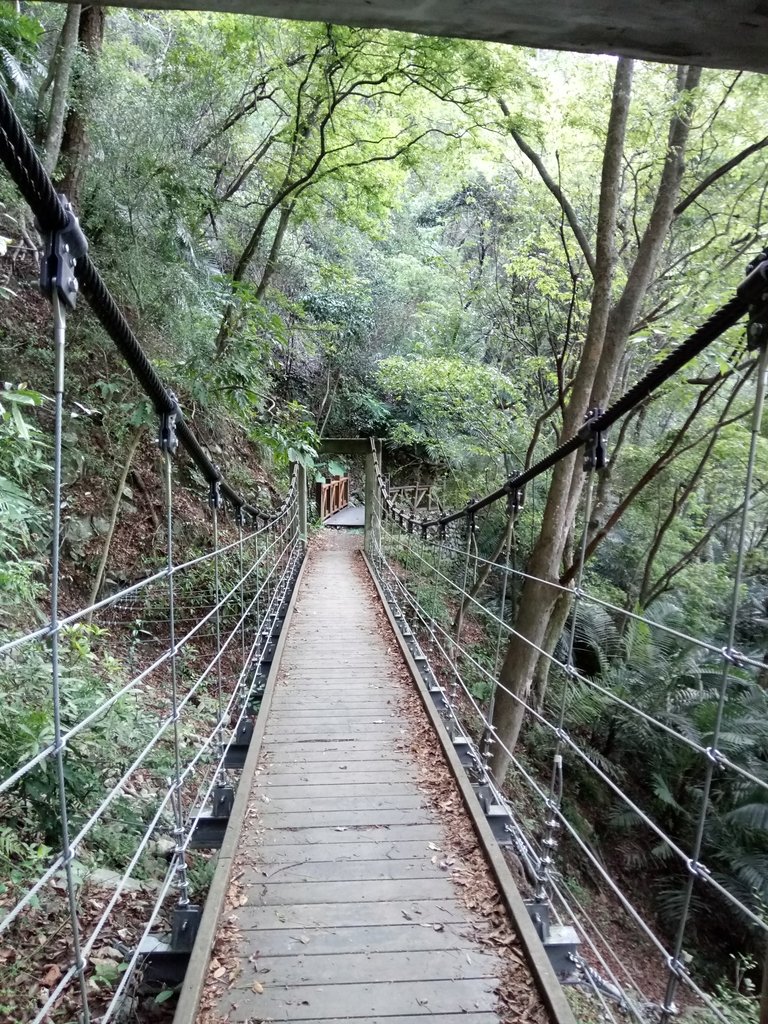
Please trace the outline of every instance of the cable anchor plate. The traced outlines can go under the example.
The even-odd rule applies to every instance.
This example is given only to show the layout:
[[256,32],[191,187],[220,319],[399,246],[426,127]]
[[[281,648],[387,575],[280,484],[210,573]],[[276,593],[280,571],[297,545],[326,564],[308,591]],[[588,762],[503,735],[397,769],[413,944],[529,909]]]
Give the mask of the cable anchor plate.
[[603,409],[596,407],[587,412],[585,422],[579,431],[578,436],[585,444],[583,464],[584,471],[601,470],[607,466],[607,460],[604,435],[602,431],[595,428],[595,423],[603,415]]
[[171,411],[160,411],[160,417],[158,443],[161,452],[166,452],[173,455],[178,448],[179,442],[177,432],[177,420],[180,410],[176,396],[173,392],[167,391],[168,397],[172,404]]
[[60,194],[59,198],[67,216],[67,223],[63,228],[46,234],[45,239],[44,257],[41,262],[40,275],[40,287],[44,295],[51,299],[55,289],[62,302],[71,308],[75,308],[79,287],[76,275],[77,261],[88,253],[88,244],[72,207],[65,194]]
[[[768,341],[768,249],[764,249],[747,265],[747,278],[738,291],[743,293],[749,290],[751,300],[748,306],[748,318],[746,330],[747,347],[750,351],[763,347]],[[752,294],[756,295],[753,300]]]

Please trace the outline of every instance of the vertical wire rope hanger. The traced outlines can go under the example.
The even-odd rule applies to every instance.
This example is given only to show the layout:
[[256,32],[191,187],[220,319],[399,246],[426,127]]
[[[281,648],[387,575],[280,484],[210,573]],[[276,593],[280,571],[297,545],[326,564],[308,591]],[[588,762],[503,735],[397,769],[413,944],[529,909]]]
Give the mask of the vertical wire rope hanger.
[[[666,1024],[677,1013],[674,998],[680,981],[688,982],[687,972],[682,958],[696,880],[707,871],[700,862],[709,811],[709,802],[716,769],[720,767],[721,757],[718,746],[722,731],[725,707],[731,676],[731,667],[739,662],[739,653],[734,647],[741,600],[740,593],[746,554],[748,526],[752,507],[754,473],[765,405],[766,389],[766,377],[768,373],[768,285],[760,298],[751,306],[747,330],[747,347],[759,349],[750,443],[745,470],[744,499],[740,521],[726,645],[722,650],[722,672],[711,742],[706,752],[706,762],[697,827],[691,856],[687,863],[688,875],[681,914],[672,954],[667,964],[669,975],[659,1024]],[[766,253],[762,253],[748,268],[748,273],[757,268]],[[767,932],[768,925],[762,925]]]
[[175,842],[173,868],[175,873],[178,898],[173,920],[173,947],[177,949],[191,948],[199,924],[200,908],[191,904],[189,896],[183,803],[180,740],[180,716],[178,696],[178,663],[175,630],[173,491],[172,459],[179,445],[176,432],[175,413],[163,413],[160,418],[159,446],[162,454],[164,475],[166,511],[166,532],[168,583],[169,636],[173,757],[174,778],[170,779]]
[[[65,382],[66,308],[74,308],[78,290],[75,274],[76,261],[87,251],[87,244],[72,210],[67,203],[69,219],[66,229],[53,232],[46,238],[46,252],[42,267],[41,285],[52,304],[55,374],[54,474],[52,504],[51,577],[50,606],[50,644],[55,766],[63,859],[74,959],[74,972],[77,976],[82,1002],[81,1024],[90,1024],[90,1012],[73,871],[72,866],[74,854],[70,844],[66,779],[64,757],[66,745],[62,738],[62,701],[61,697],[59,607],[63,422],[63,407]],[[58,993],[56,989],[48,1001]]]
[[246,655],[245,607],[244,588],[244,553],[243,526],[244,514],[241,507],[237,507],[234,514],[238,533],[237,550],[238,550],[239,584],[240,624],[241,648],[241,656],[242,664],[245,665]]
[[604,439],[600,431],[592,431],[592,424],[603,412],[598,408],[589,411],[582,429],[587,439],[583,459],[583,467],[587,477],[583,500],[583,526],[576,582],[574,589],[573,606],[558,721],[548,800],[546,804],[547,816],[542,844],[544,852],[541,862],[542,869],[541,886],[542,893],[549,899],[548,889],[553,861],[553,854],[558,844],[554,834],[559,826],[557,815],[561,805],[563,792],[563,749],[567,742],[565,720],[572,680],[576,674],[574,664],[574,650],[579,608],[583,593],[582,587],[588,534],[592,510],[595,473],[604,469],[606,464]]
[[503,574],[502,593],[494,659],[493,679],[486,716],[487,720],[482,739],[482,754],[483,768],[486,774],[490,774],[490,763],[495,737],[495,730],[493,723],[500,668],[502,635],[504,628],[510,565],[511,546],[515,528],[515,521],[521,506],[521,494],[516,490],[508,494],[507,503],[508,522],[506,526],[506,536],[503,552]]
[[450,700],[455,712],[458,701],[458,660],[461,647],[461,636],[463,625],[465,606],[465,602],[468,596],[467,588],[469,576],[469,565],[476,523],[474,513],[469,512],[466,517],[466,542],[463,572],[463,580],[459,594],[459,604],[454,633],[454,641],[456,649],[455,660],[456,664],[453,676]]
[[[219,512],[222,501],[219,480],[210,483],[209,494],[209,501],[212,519],[212,540],[214,552],[213,564],[214,576],[216,662],[217,716],[215,751],[217,762],[216,778],[213,798],[214,802],[213,811],[215,816],[220,809],[222,801],[226,799],[224,794],[225,786],[225,779],[223,767],[224,753],[223,731],[225,727],[224,715],[222,654],[221,627],[221,595],[219,541]],[[240,603],[242,611],[242,571],[240,585]]]

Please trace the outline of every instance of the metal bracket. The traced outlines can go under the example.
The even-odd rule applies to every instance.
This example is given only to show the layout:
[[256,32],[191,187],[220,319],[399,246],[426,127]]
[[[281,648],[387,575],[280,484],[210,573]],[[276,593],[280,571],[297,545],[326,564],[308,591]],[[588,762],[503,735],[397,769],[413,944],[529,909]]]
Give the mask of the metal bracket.
[[75,308],[79,287],[76,275],[77,260],[88,252],[88,244],[70,202],[64,194],[58,194],[67,216],[67,223],[62,229],[47,234],[45,241],[45,249],[40,271],[40,286],[43,293],[50,299],[55,289],[63,303],[71,308]]
[[607,464],[604,436],[602,432],[594,429],[594,423],[603,413],[602,409],[597,407],[588,411],[586,415],[584,424],[578,433],[578,437],[585,442],[585,448],[583,464],[584,471],[597,470],[603,470]]
[[510,516],[517,513],[524,508],[525,504],[524,496],[524,487],[521,488],[517,486],[517,482],[519,475],[516,475],[508,479],[504,485],[504,489],[507,495],[507,512]]
[[173,952],[191,952],[198,931],[201,918],[201,908],[197,905],[186,904],[175,907],[173,915],[171,946]]
[[[220,478],[218,475],[217,478],[211,481],[209,487],[209,504],[211,508],[218,510],[221,508],[221,485]],[[219,466],[214,466],[215,472],[219,473]]]
[[747,266],[747,279],[753,279],[762,280],[763,286],[760,293],[759,299],[748,306],[748,319],[746,333],[748,350],[760,348],[768,342],[768,250],[762,250]]
[[175,394],[169,391],[168,396],[173,403],[173,408],[169,411],[164,411],[160,413],[160,419],[158,443],[161,452],[166,452],[172,455],[177,451],[179,442],[176,429],[177,419],[179,412],[179,406]]

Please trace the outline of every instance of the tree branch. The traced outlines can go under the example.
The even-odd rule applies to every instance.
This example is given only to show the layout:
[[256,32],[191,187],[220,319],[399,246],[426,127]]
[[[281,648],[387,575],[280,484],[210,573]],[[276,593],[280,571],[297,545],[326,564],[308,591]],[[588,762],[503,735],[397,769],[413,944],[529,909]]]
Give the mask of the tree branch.
[[[543,182],[558,202],[567,219],[591,272],[594,276],[596,267],[595,260],[591,247],[585,233],[571,204],[560,187],[550,175],[540,156],[532,148],[510,124],[509,131],[516,144],[536,169]],[[510,111],[504,99],[500,97],[497,102],[505,117],[510,118]]]
[[759,141],[745,148],[733,157],[721,165],[706,177],[682,200],[676,205],[673,216],[678,217],[693,203],[698,199],[705,190],[740,164],[750,156],[768,146],[768,135]]

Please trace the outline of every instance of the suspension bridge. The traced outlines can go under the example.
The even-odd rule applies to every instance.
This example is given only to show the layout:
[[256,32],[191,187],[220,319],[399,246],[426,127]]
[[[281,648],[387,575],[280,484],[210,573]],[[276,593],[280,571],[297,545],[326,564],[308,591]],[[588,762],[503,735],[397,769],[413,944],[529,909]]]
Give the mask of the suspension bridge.
[[[381,445],[374,439],[336,439],[328,448],[365,457],[364,533],[309,538],[307,472],[296,465],[281,507],[264,510],[237,491],[212,461],[113,299],[90,256],[76,217],[49,179],[5,96],[0,92],[0,156],[47,238],[41,284],[51,303],[55,364],[50,602],[45,623],[0,643],[3,667],[26,666],[49,679],[50,734],[41,733],[0,779],[4,817],[25,815],[44,786],[52,820],[36,862],[19,871],[12,859],[0,901],[2,999],[18,1021],[111,1021],[138,1014],[143,992],[180,993],[175,1021],[380,1021],[413,1024],[429,1016],[478,1024],[519,1021],[573,1022],[563,986],[576,983],[589,992],[607,1019],[667,1023],[686,999],[727,1020],[687,964],[685,953],[694,899],[718,899],[758,930],[767,928],[755,903],[725,886],[702,858],[712,787],[727,778],[765,792],[766,774],[733,756],[722,713],[729,690],[764,670],[763,662],[734,648],[765,382],[768,257],[760,253],[730,301],[607,410],[592,410],[581,431],[493,492],[452,513],[399,507],[384,478]],[[586,529],[573,589],[550,579],[538,582],[573,598],[572,623],[590,604],[695,646],[717,665],[716,713],[705,742],[579,671],[574,658],[574,626],[564,652],[540,651],[564,677],[561,708],[550,714],[500,680],[501,650],[515,633],[511,593],[527,574],[513,563],[509,541],[494,561],[478,554],[477,531],[483,515],[500,501],[514,522],[528,488],[565,458],[584,457],[584,524],[590,521],[593,480],[606,463],[606,432],[746,316],[749,367],[755,390],[752,442],[743,467],[745,497],[726,644],[719,646],[596,598],[583,588]],[[155,407],[165,511],[154,572],[82,607],[63,609],[60,597],[66,317],[81,293]],[[692,847],[683,849],[583,745],[572,727],[571,701],[577,686],[593,691],[689,752],[701,769],[697,828]],[[597,854],[569,813],[567,760],[576,761],[627,810],[688,874],[675,937],[668,943]],[[657,960],[667,982],[663,994],[650,993],[559,873],[557,849],[564,836]],[[509,748],[515,789],[493,777],[493,759],[503,745],[494,723],[494,706],[512,699],[552,742],[548,771],[536,771]],[[179,535],[179,465],[188,459],[206,482],[207,545],[192,553]],[[121,653],[122,673],[96,692],[77,690],[72,668],[77,656],[101,666],[112,646]],[[107,743],[121,750],[120,766],[84,789],[76,766]],[[493,657],[481,657],[467,633],[470,617],[496,639]],[[460,612],[447,624],[437,599],[444,591]]]

